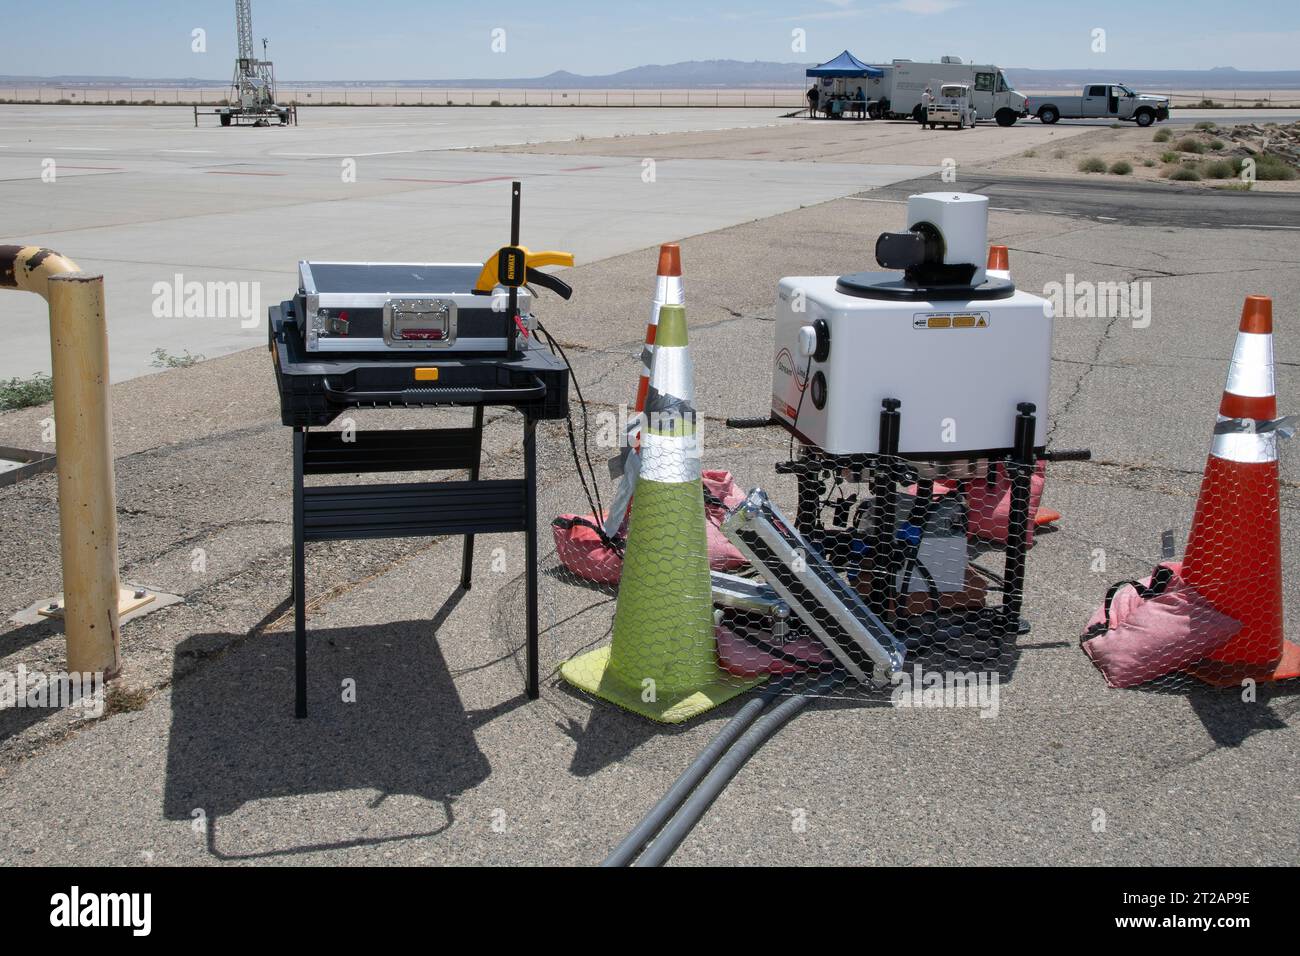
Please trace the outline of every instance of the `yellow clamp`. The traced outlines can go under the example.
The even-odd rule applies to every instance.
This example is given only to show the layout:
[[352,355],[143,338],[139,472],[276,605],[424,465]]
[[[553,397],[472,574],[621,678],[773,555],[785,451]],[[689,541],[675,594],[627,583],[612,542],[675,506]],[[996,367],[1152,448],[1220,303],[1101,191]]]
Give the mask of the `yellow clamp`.
[[533,251],[523,246],[506,246],[494,253],[484,265],[474,287],[474,292],[487,293],[498,285],[519,287],[526,283],[527,270],[550,265],[569,267],[574,265],[573,253],[557,251]]

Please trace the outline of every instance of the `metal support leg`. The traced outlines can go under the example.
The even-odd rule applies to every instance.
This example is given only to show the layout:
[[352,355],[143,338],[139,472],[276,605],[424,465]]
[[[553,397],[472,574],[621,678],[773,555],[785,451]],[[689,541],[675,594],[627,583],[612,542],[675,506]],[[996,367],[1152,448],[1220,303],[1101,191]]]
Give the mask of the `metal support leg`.
[[1021,630],[1021,612],[1026,571],[1027,537],[1029,529],[1029,506],[1032,474],[1035,468],[1034,440],[1036,427],[1035,404],[1020,402],[1015,423],[1015,443],[1012,461],[1008,463],[1011,481],[1011,493],[1009,511],[1005,587],[1003,598],[1003,621],[1005,633],[1010,637]]
[[525,531],[527,596],[526,603],[527,629],[526,666],[527,670],[526,691],[528,699],[534,700],[539,697],[538,628],[538,572],[536,478],[536,441],[535,432],[536,422],[531,413],[525,411],[524,456],[525,461],[526,527]]
[[897,490],[895,474],[901,424],[900,401],[891,397],[882,401],[879,434],[879,455],[872,477],[873,512],[875,539],[872,558],[873,570],[871,581],[869,606],[873,612],[882,617],[887,614],[896,571],[895,560]]
[[[470,469],[468,477],[470,481],[478,481],[479,477],[482,442],[483,418],[483,405],[476,405],[473,410],[474,448],[474,462]],[[468,591],[471,587],[472,571],[475,539],[473,534],[467,534],[464,539],[462,565],[461,588]]]
[[820,467],[815,461],[808,446],[801,446],[800,457],[796,478],[797,488],[796,530],[811,541],[815,539],[819,521],[819,511],[818,506],[821,500]]
[[295,717],[301,719],[307,717],[306,615],[304,512],[304,466],[306,431],[301,428],[293,428],[294,457],[292,585],[294,606],[295,648]]

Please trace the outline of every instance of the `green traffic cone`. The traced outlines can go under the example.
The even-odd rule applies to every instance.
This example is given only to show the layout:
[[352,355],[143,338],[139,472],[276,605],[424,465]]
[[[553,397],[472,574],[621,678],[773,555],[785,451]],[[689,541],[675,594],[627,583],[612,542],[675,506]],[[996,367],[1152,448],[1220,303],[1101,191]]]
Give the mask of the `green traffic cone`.
[[721,670],[717,663],[700,454],[694,407],[692,364],[688,349],[684,307],[667,304],[661,308],[641,445],[640,473],[634,490],[631,518],[610,645],[570,659],[561,666],[561,674],[570,684],[659,722],[678,723],[705,712],[763,681],[738,679]]

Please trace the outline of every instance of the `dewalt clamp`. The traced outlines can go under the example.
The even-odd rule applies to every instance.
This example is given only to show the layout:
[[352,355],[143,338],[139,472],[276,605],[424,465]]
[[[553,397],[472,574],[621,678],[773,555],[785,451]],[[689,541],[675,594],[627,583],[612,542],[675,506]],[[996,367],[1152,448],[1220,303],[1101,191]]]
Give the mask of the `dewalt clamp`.
[[477,294],[490,294],[498,284],[512,290],[512,302],[515,295],[514,290],[526,284],[535,284],[551,290],[567,300],[572,296],[572,287],[555,276],[540,271],[540,267],[554,265],[571,267],[575,264],[572,253],[557,251],[533,251],[520,244],[520,213],[521,183],[512,182],[512,207],[510,244],[497,251],[486,261],[473,289]]
[[574,266],[574,258],[571,253],[556,251],[533,251],[524,246],[512,245],[502,248],[491,256],[484,265],[474,287],[475,293],[489,293],[498,285],[510,288],[517,288],[525,284],[533,284],[549,289],[567,300],[572,296],[572,288],[558,277],[540,271],[541,266],[556,265],[570,267]]

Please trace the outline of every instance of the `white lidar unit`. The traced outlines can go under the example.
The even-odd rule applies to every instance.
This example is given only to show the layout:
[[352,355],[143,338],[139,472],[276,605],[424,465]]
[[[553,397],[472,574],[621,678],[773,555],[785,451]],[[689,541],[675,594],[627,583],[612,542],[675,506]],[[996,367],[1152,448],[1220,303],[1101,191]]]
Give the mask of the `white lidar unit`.
[[1047,435],[1053,314],[1050,301],[1016,289],[1004,274],[987,273],[987,197],[956,193],[926,193],[908,198],[907,233],[881,235],[876,256],[883,267],[904,266],[904,272],[866,272],[845,276],[801,276],[781,278],[778,286],[772,392],[772,414],[806,443],[837,456],[878,452],[882,400],[892,398],[901,402],[899,455],[928,460],[981,458],[1013,447],[1017,404],[1030,401],[1038,410],[1036,446],[1042,446]]

